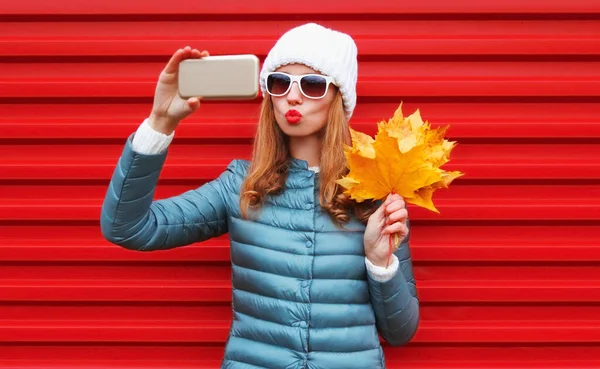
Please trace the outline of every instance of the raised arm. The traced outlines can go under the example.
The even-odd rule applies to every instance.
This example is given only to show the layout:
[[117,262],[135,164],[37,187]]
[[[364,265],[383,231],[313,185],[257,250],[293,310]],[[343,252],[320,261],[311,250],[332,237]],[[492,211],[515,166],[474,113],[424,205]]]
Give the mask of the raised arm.
[[101,221],[102,234],[109,241],[130,249],[147,251],[177,247],[204,240],[227,232],[227,193],[232,190],[232,180],[236,161],[232,162],[224,173],[216,179],[198,188],[168,199],[153,201],[156,185],[176,128],[181,121],[200,107],[199,98],[182,99],[178,93],[178,75],[180,62],[186,59],[209,56],[208,52],[186,47],[176,51],[161,72],[156,86],[152,110],[150,116],[127,141],[115,169],[102,206]]
[[171,248],[197,242],[228,232],[226,199],[228,191],[232,191],[235,174],[235,161],[216,179],[203,185],[197,189],[188,191],[175,197],[153,201],[154,194],[158,178],[168,151],[157,154],[141,154],[132,149],[132,135],[127,141],[114,171],[102,206],[101,221],[102,233],[106,239],[115,244],[134,250],[147,251]]

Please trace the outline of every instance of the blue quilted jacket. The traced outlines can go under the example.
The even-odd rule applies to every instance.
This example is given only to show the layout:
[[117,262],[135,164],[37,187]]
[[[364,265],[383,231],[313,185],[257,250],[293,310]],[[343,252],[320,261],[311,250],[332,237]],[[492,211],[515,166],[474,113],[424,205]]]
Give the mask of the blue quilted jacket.
[[163,250],[202,241],[229,232],[231,247],[233,316],[221,369],[381,369],[386,367],[378,332],[390,345],[402,345],[412,338],[419,323],[419,307],[411,263],[407,237],[396,252],[400,262],[400,269],[391,280],[383,283],[375,281],[366,270],[363,237],[365,226],[355,219],[346,225],[346,232],[336,228],[325,211],[319,205],[319,174],[309,170],[306,161],[292,158],[284,193],[267,199],[257,220],[242,220],[239,207],[240,188],[250,162],[234,159],[219,177],[199,187],[172,198],[153,201],[156,184],[167,154],[147,155],[134,152],[130,146],[133,135],[128,138],[111,180],[102,208],[101,227],[104,237],[111,242],[129,249],[143,251]]

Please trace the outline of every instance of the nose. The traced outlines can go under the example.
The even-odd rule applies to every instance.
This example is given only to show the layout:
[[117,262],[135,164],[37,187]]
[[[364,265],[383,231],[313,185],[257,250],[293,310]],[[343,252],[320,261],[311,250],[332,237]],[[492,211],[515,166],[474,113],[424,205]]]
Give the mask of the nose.
[[297,104],[302,103],[302,97],[297,82],[294,82],[291,87],[290,90],[287,95],[287,99],[289,104]]

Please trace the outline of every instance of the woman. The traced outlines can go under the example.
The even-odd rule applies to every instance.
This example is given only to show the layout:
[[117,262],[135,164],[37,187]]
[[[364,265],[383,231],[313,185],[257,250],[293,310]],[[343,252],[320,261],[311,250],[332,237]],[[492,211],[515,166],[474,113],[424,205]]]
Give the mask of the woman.
[[[160,75],[151,114],[127,141],[114,173],[102,208],[101,227],[106,239],[125,248],[143,251],[162,250],[202,241],[228,232],[231,244],[233,319],[221,367],[231,369],[283,368],[344,369],[369,369],[386,368],[378,331],[391,345],[402,345],[413,337],[419,323],[419,307],[409,250],[409,223],[404,201],[396,194],[383,201],[357,203],[346,197],[335,181],[348,172],[342,145],[351,143],[348,126],[356,101],[357,61],[356,44],[348,35],[311,23],[291,29],[280,38],[268,55],[261,70],[260,83],[264,97],[255,139],[252,160],[233,160],[218,178],[196,189],[171,198],[153,201],[153,193],[176,127],[181,120],[199,108],[198,98],[182,99],[177,94],[177,72],[179,63],[184,59],[206,57],[208,53],[187,47],[176,52]],[[388,240],[396,232],[403,240],[387,268]]]

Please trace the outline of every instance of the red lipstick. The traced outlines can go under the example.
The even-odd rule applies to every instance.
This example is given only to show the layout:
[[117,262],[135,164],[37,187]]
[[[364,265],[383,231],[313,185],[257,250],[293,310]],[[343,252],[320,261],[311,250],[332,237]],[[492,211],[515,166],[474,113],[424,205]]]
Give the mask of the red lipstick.
[[296,124],[301,120],[302,116],[302,114],[296,110],[289,110],[285,115],[287,121],[291,124]]

